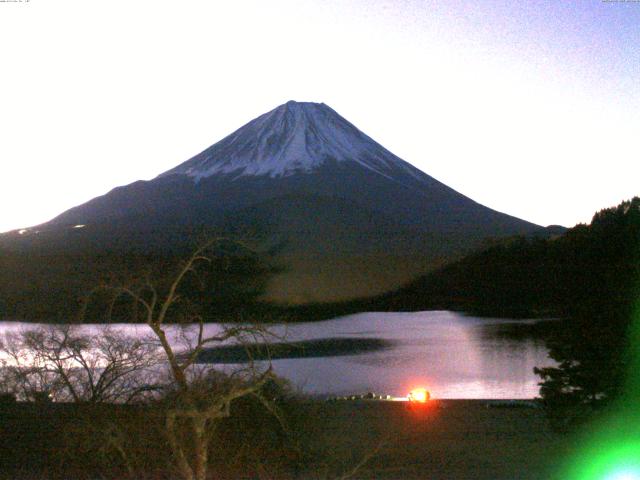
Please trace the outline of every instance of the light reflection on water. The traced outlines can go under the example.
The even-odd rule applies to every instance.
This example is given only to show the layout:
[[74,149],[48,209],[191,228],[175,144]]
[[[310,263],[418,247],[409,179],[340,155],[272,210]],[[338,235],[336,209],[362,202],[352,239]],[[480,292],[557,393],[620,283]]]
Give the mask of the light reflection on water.
[[[505,319],[483,319],[446,311],[429,311],[406,313],[363,313],[325,321],[278,326],[274,330],[291,341],[320,339],[334,337],[365,338],[379,338],[392,341],[392,348],[355,355],[273,360],[276,373],[289,379],[297,388],[312,394],[346,395],[372,391],[402,397],[415,386],[427,386],[434,398],[535,398],[538,394],[538,378],[533,372],[533,366],[554,365],[543,343],[530,339],[514,339],[492,335],[492,327],[513,322]],[[120,324],[112,327],[134,335],[148,334],[146,326]],[[0,334],[30,326],[20,323],[0,322]],[[221,328],[216,324],[207,324],[205,333],[212,334]],[[84,325],[82,330],[97,333],[100,327],[93,325]],[[167,328],[175,337],[176,329]]]
[[533,398],[537,396],[539,379],[533,372],[533,366],[554,365],[541,341],[529,339],[516,340],[491,335],[491,326],[513,322],[509,320],[475,318],[448,311],[431,311],[410,313],[364,313],[323,322],[290,326],[289,335],[296,339],[310,339],[341,335],[346,332],[360,338],[381,338],[396,342],[392,348],[360,355],[315,359],[287,359],[273,361],[275,369],[298,385],[302,385],[305,391],[316,393],[346,394],[370,391],[398,396],[404,395],[415,386],[424,385],[430,389],[433,397],[442,398]]

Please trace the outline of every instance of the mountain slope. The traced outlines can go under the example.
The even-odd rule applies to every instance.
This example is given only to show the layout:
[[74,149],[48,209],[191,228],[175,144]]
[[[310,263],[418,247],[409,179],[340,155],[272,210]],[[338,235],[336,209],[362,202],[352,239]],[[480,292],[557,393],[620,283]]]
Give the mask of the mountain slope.
[[252,121],[194,157],[150,181],[134,182],[65,212],[49,222],[13,238],[11,248],[33,248],[66,252],[82,248],[116,251],[176,251],[188,245],[190,233],[206,226],[225,231],[250,230],[262,232],[270,245],[280,245],[275,261],[282,269],[268,284],[265,299],[295,303],[339,300],[382,293],[480,245],[486,238],[535,232],[541,227],[480,205],[395,156],[324,104],[288,102]]

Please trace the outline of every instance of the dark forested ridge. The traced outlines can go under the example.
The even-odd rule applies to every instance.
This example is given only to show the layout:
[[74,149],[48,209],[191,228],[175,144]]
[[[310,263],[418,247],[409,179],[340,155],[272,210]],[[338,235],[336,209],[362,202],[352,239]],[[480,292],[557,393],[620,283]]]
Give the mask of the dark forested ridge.
[[454,308],[482,315],[501,316],[568,316],[582,311],[590,312],[600,308],[629,310],[629,302],[634,293],[634,281],[639,274],[640,224],[640,198],[636,197],[615,207],[604,209],[596,213],[589,225],[579,224],[562,234],[553,235],[548,238],[534,237],[515,237],[503,240],[410,283],[398,291],[384,297],[382,303],[393,309],[420,309],[438,307]]

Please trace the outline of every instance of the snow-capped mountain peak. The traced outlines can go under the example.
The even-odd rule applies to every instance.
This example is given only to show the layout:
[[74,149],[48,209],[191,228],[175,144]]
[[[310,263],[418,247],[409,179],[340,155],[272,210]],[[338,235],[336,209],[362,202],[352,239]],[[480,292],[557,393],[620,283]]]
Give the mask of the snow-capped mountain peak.
[[161,175],[186,175],[196,180],[219,174],[230,174],[236,177],[251,175],[256,176],[283,177],[298,173],[309,173],[328,161],[343,162],[354,162],[383,176],[390,176],[399,168],[415,177],[419,171],[390,152],[366,135],[324,103],[298,102],[290,101],[260,116],[194,157]]
[[[49,222],[15,236],[17,252],[37,251],[33,265],[26,268],[18,261],[15,271],[4,277],[10,279],[30,269],[39,273],[42,250],[69,259],[69,265],[56,263],[62,273],[78,266],[77,255],[117,252],[116,257],[139,259],[142,251],[161,262],[193,249],[194,233],[210,231],[233,237],[240,232],[256,232],[265,244],[265,260],[277,267],[256,275],[252,268],[248,278],[251,287],[245,298],[250,299],[264,286],[264,295],[257,299],[286,304],[331,302],[378,295],[402,285],[431,269],[481,245],[482,239],[536,233],[540,227],[484,207],[398,158],[324,104],[290,102],[262,115],[198,155],[152,180],[127,184],[65,212]],[[57,312],[61,301],[51,302],[51,293],[45,289],[33,302],[39,312]],[[81,262],[80,275],[90,281],[98,275],[93,261]],[[62,302],[71,305],[81,292],[80,284],[77,291],[71,290]],[[33,277],[29,284],[43,284],[42,279]],[[227,290],[237,299],[235,287]]]

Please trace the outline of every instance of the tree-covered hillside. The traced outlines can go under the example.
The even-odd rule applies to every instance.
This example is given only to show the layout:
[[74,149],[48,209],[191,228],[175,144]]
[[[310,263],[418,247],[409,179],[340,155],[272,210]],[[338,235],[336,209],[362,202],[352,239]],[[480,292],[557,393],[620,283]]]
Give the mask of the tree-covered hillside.
[[582,311],[591,312],[599,309],[629,311],[629,301],[634,295],[634,282],[639,274],[640,226],[640,198],[636,197],[617,206],[597,212],[589,225],[579,224],[563,233],[546,239],[517,237],[496,243],[415,281],[396,292],[385,297],[384,303],[393,309],[414,309],[440,307],[455,308],[479,314],[499,316],[568,316]]

